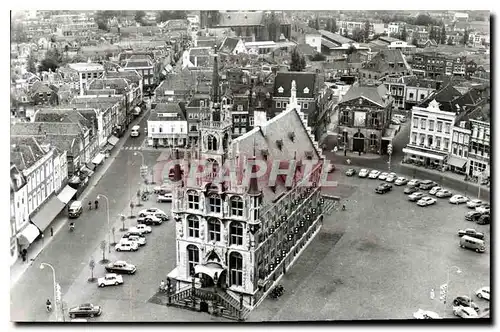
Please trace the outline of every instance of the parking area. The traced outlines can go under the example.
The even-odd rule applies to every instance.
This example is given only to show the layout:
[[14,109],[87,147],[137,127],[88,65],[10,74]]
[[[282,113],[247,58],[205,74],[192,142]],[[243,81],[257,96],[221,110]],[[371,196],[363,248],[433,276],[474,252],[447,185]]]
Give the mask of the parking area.
[[[327,218],[320,233],[281,281],[285,289],[285,294],[277,300],[267,299],[249,317],[249,321],[317,320],[402,319],[411,319],[413,313],[420,308],[434,311],[445,317],[453,317],[451,300],[459,295],[470,295],[482,310],[489,306],[489,302],[477,298],[473,292],[481,287],[490,285],[490,227],[465,220],[464,215],[470,210],[464,205],[451,205],[447,198],[439,199],[435,205],[423,207],[408,201],[402,187],[393,186],[393,190],[385,194],[377,194],[373,191],[383,181],[344,176],[341,168],[333,174],[339,183],[337,188],[331,189],[332,194],[342,197],[347,211],[337,211]],[[460,248],[457,230],[470,227],[485,233],[486,252],[481,254]],[[445,308],[439,300],[439,285],[446,283],[449,269],[450,275],[448,303]],[[462,272],[455,274],[451,266],[458,266]],[[436,299],[429,298],[431,289],[435,289]]]

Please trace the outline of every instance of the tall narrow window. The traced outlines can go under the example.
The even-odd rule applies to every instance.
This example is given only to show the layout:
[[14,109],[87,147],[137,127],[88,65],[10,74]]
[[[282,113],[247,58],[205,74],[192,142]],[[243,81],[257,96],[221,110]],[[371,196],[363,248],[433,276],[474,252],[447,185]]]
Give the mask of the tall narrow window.
[[189,276],[193,276],[194,274],[194,269],[197,264],[199,264],[199,250],[197,246],[193,245],[189,245],[187,246],[188,260],[188,272]]
[[209,210],[210,212],[219,213],[221,212],[221,204],[222,206],[221,198],[216,194],[211,194],[209,198]]
[[197,216],[191,215],[187,217],[188,221],[188,236],[198,238],[199,236],[199,220]]
[[242,245],[243,243],[243,227],[241,223],[239,222],[232,222],[230,228],[230,244],[233,245]]
[[208,147],[207,145],[208,150],[215,151],[218,149],[217,146],[217,140],[214,136],[210,135],[208,135]]
[[230,254],[229,270],[230,270],[230,283],[231,285],[242,286],[243,284],[242,278],[243,274],[243,259],[241,254],[236,252],[234,252]]
[[231,198],[231,215],[236,216],[243,216],[243,200],[239,197],[236,196],[236,197]]
[[217,241],[217,242],[221,240],[221,225],[220,221],[214,218],[212,218],[208,220],[208,230],[209,240],[212,241]]
[[199,196],[196,191],[188,191],[188,208],[191,209],[199,209]]

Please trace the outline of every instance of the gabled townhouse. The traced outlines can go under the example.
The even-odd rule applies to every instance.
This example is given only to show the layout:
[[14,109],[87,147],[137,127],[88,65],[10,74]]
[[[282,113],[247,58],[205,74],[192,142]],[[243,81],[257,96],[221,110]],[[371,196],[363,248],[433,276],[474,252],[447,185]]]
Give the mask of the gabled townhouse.
[[199,130],[201,121],[208,119],[209,114],[209,110],[210,94],[200,94],[198,93],[193,95],[189,101],[184,107],[186,113],[188,132],[188,144],[191,146],[195,146],[198,144],[199,134]]
[[16,262],[21,250],[19,247],[18,234],[23,231],[27,234],[29,238],[36,238],[40,233],[36,227],[30,227],[30,230],[26,231],[22,228],[29,227],[24,225],[26,220],[28,219],[27,202],[28,195],[27,194],[27,182],[21,170],[18,169],[11,156],[10,171],[10,261],[9,259],[10,266]]
[[491,115],[490,104],[485,104],[478,107],[474,115],[470,120],[471,130],[471,134],[468,157],[468,160],[466,172],[470,177],[484,178],[489,177],[491,172],[491,144],[490,137],[491,139],[490,125]]
[[420,78],[414,76],[409,78],[405,80],[406,84],[405,105],[405,109],[408,110],[427,99],[429,95],[440,89],[443,84],[444,83],[440,81]]
[[104,69],[103,65],[96,63],[71,63],[67,65],[68,69],[78,76],[79,82],[79,94],[84,95],[86,89],[89,82],[93,79],[100,78],[104,74]]
[[58,105],[58,97],[57,92],[52,89],[47,85],[42,82],[37,82],[33,84],[33,85],[30,91],[31,99],[35,105]]
[[189,70],[184,70],[179,73],[174,73],[166,75],[165,79],[162,81],[154,91],[154,98],[153,102],[157,104],[160,103],[167,103],[172,102],[177,103],[182,101],[187,102],[194,91],[195,86],[198,82],[195,77]]
[[241,38],[227,37],[222,41],[222,44],[218,48],[218,52],[222,55],[234,55],[243,53],[247,53],[246,49],[245,44]]
[[371,80],[376,81],[388,75],[395,76],[403,76],[412,75],[412,69],[409,65],[404,55],[398,50],[382,50],[373,57],[363,68],[359,69],[359,79],[370,81]]
[[152,110],[147,122],[148,130],[148,136],[147,141],[149,146],[159,147],[186,147],[189,138],[187,120],[183,111],[179,104],[173,103],[163,104],[165,103],[159,103],[154,110]]
[[152,58],[148,55],[142,55],[136,54],[127,59],[123,67],[123,71],[135,71],[141,75],[143,79],[143,92],[147,95],[151,95],[156,85],[154,77],[154,62]]
[[212,55],[213,49],[212,47],[197,47],[195,48],[191,48],[183,52],[182,59],[182,68],[213,68],[213,59]]

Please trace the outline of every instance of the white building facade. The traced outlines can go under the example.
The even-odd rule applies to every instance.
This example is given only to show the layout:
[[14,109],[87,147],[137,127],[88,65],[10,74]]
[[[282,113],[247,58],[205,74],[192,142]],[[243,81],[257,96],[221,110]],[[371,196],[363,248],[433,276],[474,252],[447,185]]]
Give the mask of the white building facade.
[[305,37],[305,43],[312,47],[318,52],[320,53],[321,51],[321,34],[306,34]]
[[88,83],[93,79],[99,78],[103,75],[104,71],[103,65],[95,63],[74,63],[67,66],[72,69],[78,73],[79,79],[79,88],[80,94],[82,97],[87,89]]
[[476,120],[470,120],[471,126],[471,139],[468,156],[469,158],[469,162],[467,166],[467,174],[470,176],[479,177],[481,176],[486,177],[490,175],[490,123],[488,122]]

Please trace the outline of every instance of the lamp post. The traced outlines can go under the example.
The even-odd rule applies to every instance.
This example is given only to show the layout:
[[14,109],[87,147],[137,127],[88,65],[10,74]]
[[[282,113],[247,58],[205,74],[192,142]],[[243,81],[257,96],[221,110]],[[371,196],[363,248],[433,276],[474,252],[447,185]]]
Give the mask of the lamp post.
[[109,253],[111,252],[111,248],[110,233],[110,225],[109,220],[110,222],[109,215],[109,200],[106,196],[102,194],[98,194],[97,199],[104,198],[106,201],[107,219],[107,225],[108,241],[108,245]]
[[460,268],[456,266],[452,266],[447,268],[447,280],[445,286],[446,284],[446,289],[443,300],[443,317],[444,317],[446,306],[446,302],[448,290],[448,286],[450,279],[450,270],[453,269],[455,270],[457,274],[460,274],[462,272]]
[[40,265],[40,269],[44,269],[45,266],[47,266],[50,268],[51,268],[53,275],[53,285],[54,299],[53,297],[55,313],[56,317],[56,321],[58,321],[57,299],[57,294],[56,296],[57,290],[57,285],[56,280],[55,271],[54,267],[50,264],[46,263],[41,263]]

